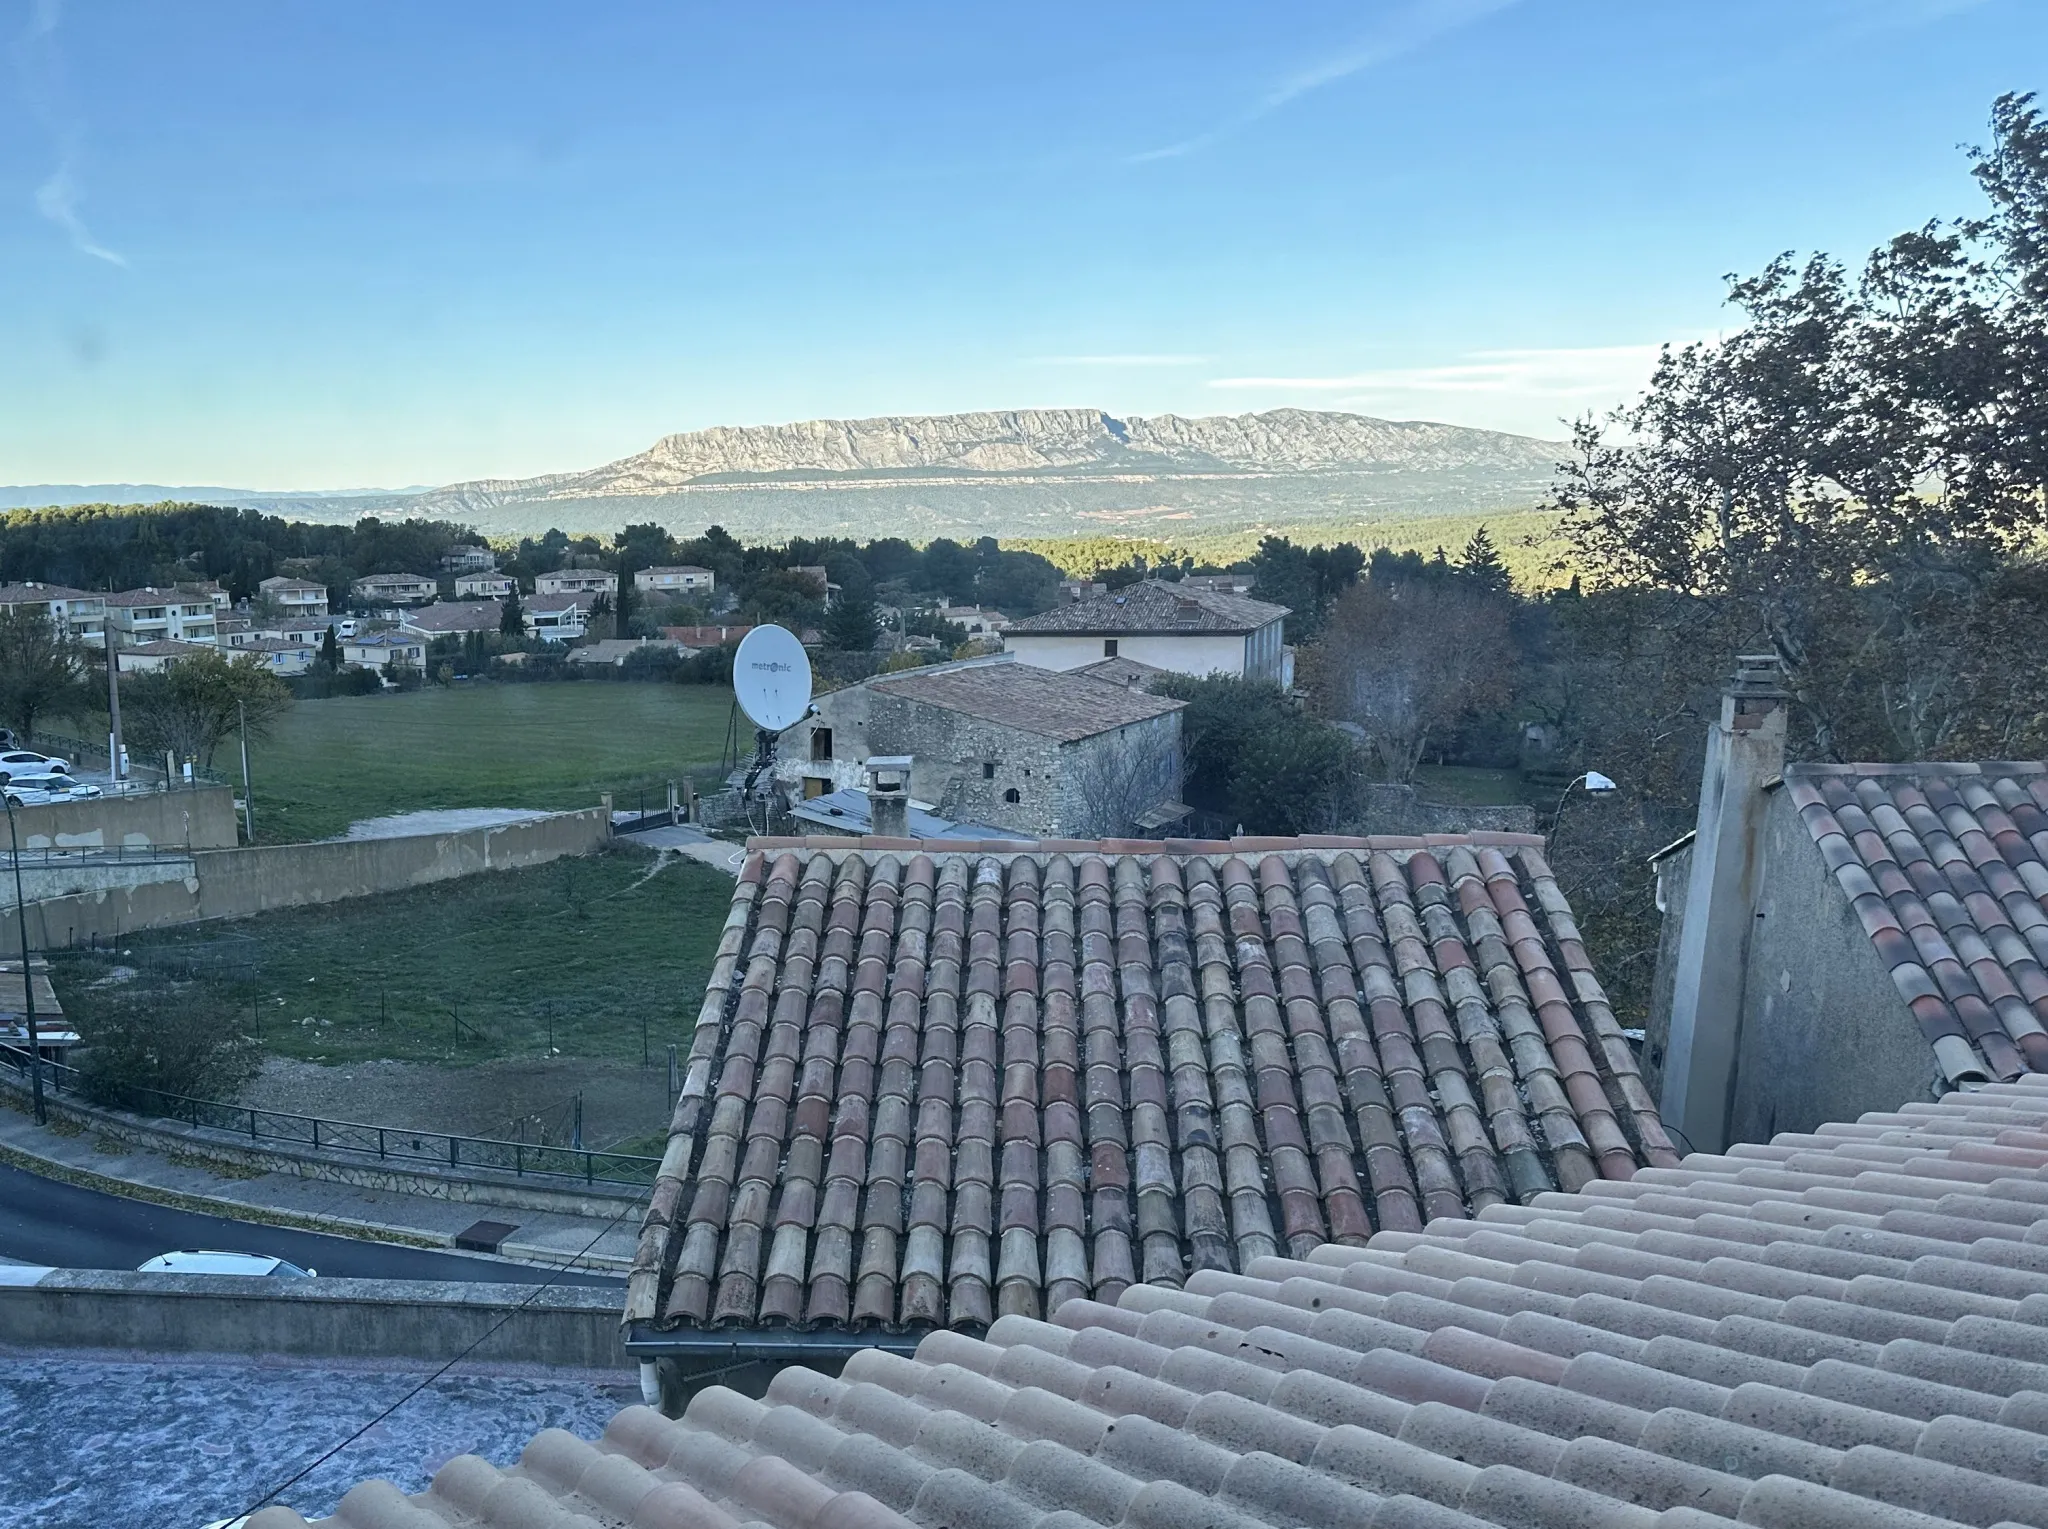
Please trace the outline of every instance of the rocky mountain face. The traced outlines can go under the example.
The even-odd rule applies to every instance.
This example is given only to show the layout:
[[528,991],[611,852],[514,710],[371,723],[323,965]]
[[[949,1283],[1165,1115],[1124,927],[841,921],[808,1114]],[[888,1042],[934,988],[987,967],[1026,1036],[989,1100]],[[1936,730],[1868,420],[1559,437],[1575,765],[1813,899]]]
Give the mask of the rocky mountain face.
[[[354,495],[267,495],[246,491],[151,488],[146,498],[243,504],[306,519],[347,522],[365,514],[443,518],[473,525],[488,535],[529,535],[551,528],[608,533],[632,522],[657,521],[684,535],[718,523],[741,537],[774,539],[792,535],[1015,536],[1154,535],[1359,522],[1385,517],[1516,509],[1534,504],[1565,449],[1558,442],[1434,423],[1388,421],[1348,413],[1287,409],[1235,416],[1120,418],[1095,409],[1045,409],[726,427],[665,436],[644,452],[596,468],[523,479],[476,480],[430,490]],[[50,492],[41,504],[120,499],[102,489]]]
[[809,421],[769,426],[724,427],[663,437],[646,452],[582,472],[455,484],[411,500],[407,512],[468,520],[493,533],[564,527],[605,529],[652,518],[688,531],[717,521],[738,534],[871,534],[881,515],[906,534],[1068,535],[1127,529],[1155,520],[1193,522],[1203,530],[1378,512],[1490,509],[1533,502],[1562,453],[1559,443],[1427,422],[1393,422],[1344,413],[1290,409],[1238,416],[1121,418],[1088,408]]

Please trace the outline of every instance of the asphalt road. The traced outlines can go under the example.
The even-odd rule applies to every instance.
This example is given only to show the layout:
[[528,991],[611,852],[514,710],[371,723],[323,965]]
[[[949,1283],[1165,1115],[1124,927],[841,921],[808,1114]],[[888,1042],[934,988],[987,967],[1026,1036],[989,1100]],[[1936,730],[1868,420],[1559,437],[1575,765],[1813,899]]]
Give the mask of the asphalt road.
[[[278,1257],[326,1276],[531,1283],[549,1280],[551,1271],[528,1265],[276,1227],[189,1212],[78,1187],[0,1165],[0,1256],[54,1267],[134,1270],[148,1259],[168,1251],[200,1249],[254,1253]],[[577,1272],[554,1276],[557,1283],[608,1286],[624,1283],[614,1276]]]

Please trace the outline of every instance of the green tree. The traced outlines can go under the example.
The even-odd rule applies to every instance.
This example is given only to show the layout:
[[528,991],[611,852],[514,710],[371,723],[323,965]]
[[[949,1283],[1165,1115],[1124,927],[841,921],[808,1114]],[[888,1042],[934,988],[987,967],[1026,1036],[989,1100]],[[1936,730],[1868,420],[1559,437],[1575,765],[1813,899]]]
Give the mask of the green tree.
[[526,630],[525,619],[516,583],[502,603],[502,610],[499,628],[501,635],[523,639]]
[[32,741],[37,717],[75,703],[84,696],[83,666],[77,648],[61,638],[42,610],[25,606],[0,609],[0,713],[13,725],[23,745]]
[[873,648],[878,630],[878,619],[874,601],[864,595],[856,595],[848,592],[826,613],[825,636],[831,646],[842,651],[865,652]]
[[89,1095],[98,1103],[156,1114],[171,1114],[177,1111],[157,1094],[229,1101],[256,1075],[262,1056],[254,1040],[239,1033],[233,1019],[222,1013],[200,1011],[150,998],[119,1001],[100,1007],[85,1027],[81,1070]]
[[293,704],[290,689],[252,654],[231,660],[218,650],[204,650],[153,673],[135,675],[122,683],[123,730],[141,758],[156,758],[168,753],[180,760],[189,758],[210,769],[218,744],[238,731],[245,717],[250,737],[265,737],[275,719]]
[[323,634],[320,648],[319,659],[323,666],[331,673],[338,671],[341,664],[341,655],[335,629],[330,625]]
[[1468,541],[1458,561],[1458,572],[1470,587],[1482,595],[1504,597],[1512,593],[1512,579],[1500,557],[1486,525],[1482,523]]

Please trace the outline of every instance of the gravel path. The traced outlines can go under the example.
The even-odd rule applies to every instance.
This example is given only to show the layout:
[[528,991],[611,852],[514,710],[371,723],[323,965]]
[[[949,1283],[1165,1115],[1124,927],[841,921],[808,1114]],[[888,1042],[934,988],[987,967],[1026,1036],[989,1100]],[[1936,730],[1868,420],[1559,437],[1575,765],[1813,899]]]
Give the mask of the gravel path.
[[[333,1066],[282,1058],[267,1059],[259,1077],[244,1091],[240,1102],[275,1111],[367,1123],[520,1140],[517,1120],[538,1115],[561,1131],[572,1095],[583,1094],[585,1145],[598,1148],[667,1126],[665,1061],[658,1057],[653,1067],[565,1058],[503,1059],[456,1066],[388,1060]],[[535,1124],[528,1124],[524,1139],[537,1140]]]

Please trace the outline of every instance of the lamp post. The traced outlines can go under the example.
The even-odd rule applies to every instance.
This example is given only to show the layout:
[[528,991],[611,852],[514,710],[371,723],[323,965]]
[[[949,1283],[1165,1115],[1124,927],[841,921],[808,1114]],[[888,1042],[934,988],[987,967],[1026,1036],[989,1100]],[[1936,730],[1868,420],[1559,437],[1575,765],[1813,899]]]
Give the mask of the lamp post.
[[26,1026],[34,1118],[39,1125],[47,1123],[40,1060],[39,1038],[34,1007],[33,988],[26,923],[26,911],[19,857],[18,833],[12,795],[0,791],[0,804],[4,804],[9,825],[17,903],[17,915],[23,973]]
[[1558,822],[1561,818],[1568,800],[1573,789],[1583,784],[1588,794],[1601,795],[1616,790],[1617,786],[1614,780],[1600,772],[1589,770],[1578,775],[1568,782],[1560,796],[1558,805],[1553,815],[1551,831],[1554,837]]

